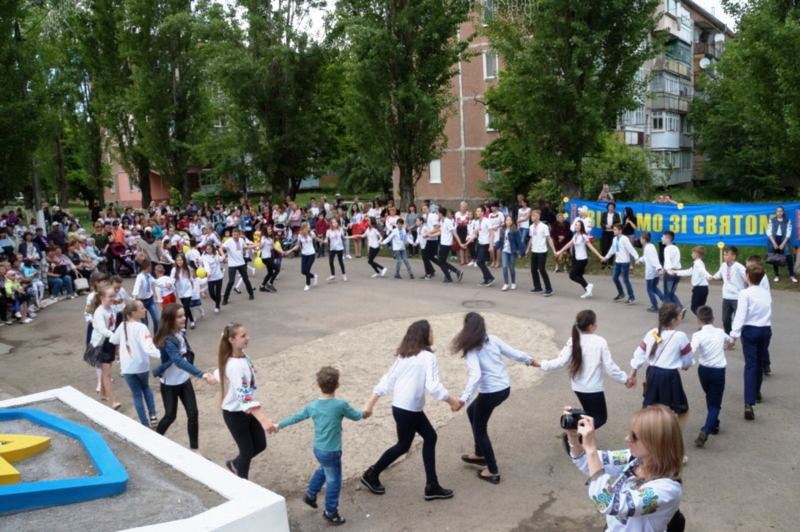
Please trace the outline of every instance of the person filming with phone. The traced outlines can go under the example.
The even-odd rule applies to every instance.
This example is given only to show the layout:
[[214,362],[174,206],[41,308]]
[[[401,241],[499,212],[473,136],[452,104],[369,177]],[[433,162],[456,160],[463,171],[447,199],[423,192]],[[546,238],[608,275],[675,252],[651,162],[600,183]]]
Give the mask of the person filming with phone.
[[588,477],[588,494],[598,512],[605,515],[607,532],[636,531],[669,532],[683,530],[685,521],[679,510],[682,494],[681,474],[683,463],[683,444],[681,431],[676,415],[663,405],[652,405],[636,412],[631,418],[629,432],[625,439],[629,448],[615,451],[597,450],[593,417],[585,416],[581,410],[566,407],[561,419],[561,425],[567,435],[570,456],[574,464]]

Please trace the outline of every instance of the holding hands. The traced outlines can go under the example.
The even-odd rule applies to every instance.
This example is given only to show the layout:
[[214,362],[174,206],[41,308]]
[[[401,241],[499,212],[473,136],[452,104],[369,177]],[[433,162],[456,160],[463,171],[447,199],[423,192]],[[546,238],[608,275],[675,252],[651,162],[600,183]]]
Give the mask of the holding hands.
[[636,384],[637,380],[635,371],[631,370],[632,371],[628,374],[628,378],[625,384],[626,388],[630,389],[633,388]]
[[451,396],[445,401],[450,405],[452,413],[453,412],[458,412],[465,404],[465,402]]

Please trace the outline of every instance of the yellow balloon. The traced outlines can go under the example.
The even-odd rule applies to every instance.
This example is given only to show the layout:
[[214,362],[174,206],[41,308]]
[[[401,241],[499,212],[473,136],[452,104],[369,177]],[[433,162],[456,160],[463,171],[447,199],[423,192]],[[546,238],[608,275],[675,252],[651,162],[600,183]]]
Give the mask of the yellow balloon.
[[186,245],[184,245],[183,248],[183,253],[184,255],[189,253],[190,249],[191,249],[190,246]]
[[681,210],[684,208],[684,204],[682,203],[678,203],[677,206],[678,209]]
[[568,213],[564,213],[563,216],[564,220],[568,220],[569,219],[569,215]]
[[720,249],[723,249],[725,247],[725,243],[721,241],[717,243],[717,247]]
[[224,243],[230,239],[231,237],[229,236],[227,236],[223,238],[222,242]]
[[257,231],[256,231],[253,236],[253,241],[257,243],[260,242],[261,238],[261,232]]
[[254,261],[254,267],[257,269],[264,269],[265,266],[261,257],[257,256]]
[[562,203],[568,203],[570,199],[568,196],[564,196],[562,201],[564,202]]
[[207,271],[202,267],[200,267],[195,271],[197,278],[203,279],[207,277]]
[[275,248],[279,251],[283,251],[282,243],[280,241],[276,241],[274,245]]

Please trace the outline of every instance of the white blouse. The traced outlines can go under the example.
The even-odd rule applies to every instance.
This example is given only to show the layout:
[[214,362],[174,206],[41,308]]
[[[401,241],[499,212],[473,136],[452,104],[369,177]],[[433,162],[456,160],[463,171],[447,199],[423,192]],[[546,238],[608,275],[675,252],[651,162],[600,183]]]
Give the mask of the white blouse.
[[689,367],[693,364],[692,347],[689,339],[684,332],[676,330],[666,330],[661,332],[659,345],[653,357],[650,358],[651,349],[656,340],[658,330],[654,328],[647,333],[634,352],[631,364],[632,369],[638,369],[646,363],[650,365],[664,369],[680,369]]
[[[613,360],[606,340],[599,335],[580,333],[580,339],[582,359],[581,367],[577,374],[571,378],[571,384],[573,391],[584,393],[595,393],[605,391],[603,382],[605,373],[619,383],[627,382],[627,376],[617,365]],[[554,359],[540,361],[542,369],[547,372],[568,366],[572,358],[572,339],[570,339],[562,349],[558,357]]]
[[127,321],[118,326],[110,340],[112,344],[119,346],[120,370],[122,374],[139,374],[148,372],[150,365],[150,358],[160,359],[160,351],[154,344],[152,335],[147,326],[140,322]]
[[397,356],[393,365],[374,388],[373,393],[379,396],[383,396],[394,391],[392,406],[405,410],[416,412],[422,411],[425,403],[425,395],[426,389],[436,400],[447,400],[449,396],[448,391],[440,381],[437,358],[432,352],[425,350],[413,356],[403,357]]
[[468,380],[460,399],[466,403],[472,398],[477,387],[479,392],[484,394],[497,392],[509,388],[511,384],[507,368],[503,360],[503,356],[515,361],[530,365],[533,359],[528,355],[509,346],[496,336],[490,335],[480,348],[471,350],[467,353],[465,358],[468,370]]

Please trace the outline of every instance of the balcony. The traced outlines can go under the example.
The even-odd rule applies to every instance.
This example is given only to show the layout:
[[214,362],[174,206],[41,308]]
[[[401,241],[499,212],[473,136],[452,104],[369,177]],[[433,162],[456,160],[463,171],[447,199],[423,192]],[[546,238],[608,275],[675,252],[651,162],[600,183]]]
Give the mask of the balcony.
[[695,55],[702,55],[708,58],[713,59],[719,59],[722,50],[722,46],[718,44],[714,43],[704,42],[696,42],[693,46],[693,50]]
[[653,66],[653,70],[663,70],[686,78],[691,79],[692,71],[691,66],[676,60],[663,56],[659,56],[654,61]]
[[691,134],[682,133],[680,136],[680,147],[683,149],[693,149],[694,145],[693,138]]
[[690,98],[682,96],[678,96],[666,93],[660,92],[652,94],[651,102],[652,110],[657,111],[670,111],[682,113],[688,112]]

